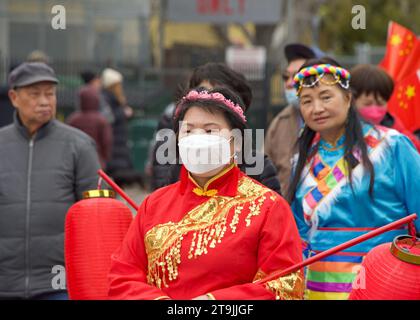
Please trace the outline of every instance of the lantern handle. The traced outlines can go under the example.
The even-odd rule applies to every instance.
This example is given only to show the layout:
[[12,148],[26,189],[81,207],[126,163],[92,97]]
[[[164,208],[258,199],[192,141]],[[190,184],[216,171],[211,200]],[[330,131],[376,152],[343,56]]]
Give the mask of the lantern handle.
[[101,169],[99,169],[97,173],[98,173],[98,175],[106,181],[108,185],[109,185],[123,198],[137,211],[138,211],[138,205],[121,189],[105,172]]
[[103,181],[102,177],[100,176],[98,179],[97,189],[100,190],[101,190],[102,185],[102,181]]

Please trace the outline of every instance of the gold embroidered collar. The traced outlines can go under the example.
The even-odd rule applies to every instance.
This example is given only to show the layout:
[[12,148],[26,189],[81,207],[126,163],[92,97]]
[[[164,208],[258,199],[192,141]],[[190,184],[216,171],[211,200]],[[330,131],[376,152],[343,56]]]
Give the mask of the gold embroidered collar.
[[[192,183],[192,192],[199,196],[212,197],[216,195],[220,195],[220,191],[225,195],[231,196],[235,196],[237,187],[238,173],[239,169],[235,163],[234,163],[229,166],[207,181],[207,183],[202,187],[197,183],[188,171],[183,167],[184,173],[181,172],[181,181],[184,185],[184,189],[188,184]],[[223,187],[223,193],[221,190]]]

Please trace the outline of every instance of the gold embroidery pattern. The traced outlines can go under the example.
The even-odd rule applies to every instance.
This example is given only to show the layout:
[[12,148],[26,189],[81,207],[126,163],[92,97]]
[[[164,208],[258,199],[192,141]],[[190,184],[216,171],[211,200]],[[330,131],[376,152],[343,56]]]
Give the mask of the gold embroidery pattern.
[[276,295],[276,300],[302,300],[304,293],[304,284],[302,271],[297,271],[299,272],[292,273],[286,276],[278,278],[278,279],[270,281],[266,283],[265,287]]
[[210,198],[204,203],[193,209],[183,217],[181,221],[156,225],[145,234],[145,245],[148,258],[148,273],[147,277],[148,283],[156,286],[159,288],[168,287],[168,281],[175,281],[178,277],[178,267],[181,262],[181,245],[185,235],[190,232],[193,232],[191,245],[188,252],[188,259],[196,258],[203,254],[207,254],[209,249],[214,249],[217,244],[221,242],[227,229],[227,218],[230,211],[234,208],[234,212],[232,220],[229,226],[232,232],[235,233],[239,221],[239,217],[246,204],[251,203],[252,209],[246,218],[246,226],[250,225],[252,217],[260,215],[262,205],[266,199],[265,194],[274,192],[263,186],[257,184],[247,177],[240,178],[238,186],[238,194],[234,197],[214,196]]
[[257,201],[256,199],[254,202],[249,208],[250,211],[245,220],[246,221],[246,225],[247,227],[250,226],[251,222],[251,217],[259,215],[260,211],[262,205],[266,199],[266,198],[267,197],[263,196],[258,199],[258,203],[256,203]]
[[254,277],[253,282],[259,281],[260,280],[264,278],[267,274],[260,269],[259,268],[255,276]]
[[237,205],[235,208],[234,215],[232,221],[230,225],[233,234],[234,233],[236,232],[237,225],[239,221],[239,216],[241,213],[244,207],[241,205]]

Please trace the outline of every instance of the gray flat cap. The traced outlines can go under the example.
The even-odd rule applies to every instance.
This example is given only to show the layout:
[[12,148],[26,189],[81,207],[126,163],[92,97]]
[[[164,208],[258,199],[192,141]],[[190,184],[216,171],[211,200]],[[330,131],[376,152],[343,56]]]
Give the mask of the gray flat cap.
[[45,63],[39,62],[24,62],[18,66],[10,73],[9,78],[9,86],[12,88],[22,87],[30,85],[35,83],[40,82],[46,81],[51,82],[58,84],[58,80],[53,69]]

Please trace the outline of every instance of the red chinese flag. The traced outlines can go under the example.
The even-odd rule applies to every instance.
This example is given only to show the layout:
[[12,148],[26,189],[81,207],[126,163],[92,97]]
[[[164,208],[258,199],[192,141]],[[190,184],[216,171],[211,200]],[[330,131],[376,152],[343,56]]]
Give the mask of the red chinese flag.
[[[397,82],[401,80],[406,76],[411,73],[413,69],[409,70],[410,68],[416,68],[416,64],[418,63],[418,52],[420,52],[420,45],[417,44],[419,41],[414,33],[408,29],[392,21],[391,21],[388,28],[387,44],[385,56],[379,65],[387,71],[393,79]],[[416,49],[417,53],[413,51]]]
[[398,117],[409,131],[413,132],[420,129],[420,69],[417,70],[397,84],[395,88],[392,96],[388,104],[388,108],[390,112]]
[[420,40],[416,39],[413,50],[412,50],[410,54],[405,60],[403,66],[402,66],[400,71],[399,71],[397,80],[402,80],[417,70],[420,69]]

